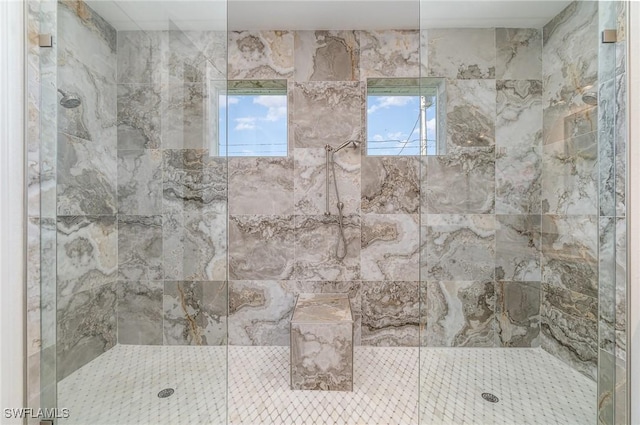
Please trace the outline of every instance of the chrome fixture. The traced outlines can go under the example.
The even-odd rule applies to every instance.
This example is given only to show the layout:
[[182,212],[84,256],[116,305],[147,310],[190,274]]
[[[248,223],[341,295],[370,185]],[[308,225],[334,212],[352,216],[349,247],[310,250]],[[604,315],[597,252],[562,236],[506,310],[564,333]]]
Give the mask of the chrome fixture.
[[67,94],[63,90],[59,89],[58,88],[58,92],[63,96],[61,100],[60,101],[60,105],[64,107],[64,108],[71,109],[75,108],[81,105],[81,101],[79,97],[74,95]]
[[593,91],[589,91],[582,94],[582,100],[585,104],[589,105],[596,106],[598,102],[597,93]]
[[[343,216],[343,212],[344,204],[340,200],[335,168],[334,154],[339,151],[351,145],[355,150],[360,144],[360,142],[356,140],[348,140],[336,148],[329,145],[330,144],[325,145],[325,165],[326,187],[326,197],[325,195],[326,205],[325,216],[330,216],[329,195],[330,187],[329,167],[331,167],[331,172],[333,176],[334,185],[337,203],[336,204],[338,211],[338,217],[339,235],[335,251],[336,259],[341,260],[345,258],[347,252],[346,248],[347,244],[346,237],[344,233]],[[342,251],[340,248],[342,245]]]

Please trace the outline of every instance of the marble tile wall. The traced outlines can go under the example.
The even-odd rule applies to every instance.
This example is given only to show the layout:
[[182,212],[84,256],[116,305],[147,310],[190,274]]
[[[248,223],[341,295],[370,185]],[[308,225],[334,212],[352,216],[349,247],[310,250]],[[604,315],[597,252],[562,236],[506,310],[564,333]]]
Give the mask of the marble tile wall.
[[27,401],[29,407],[38,407],[40,403],[40,359],[42,345],[40,323],[41,314],[40,307],[41,299],[40,292],[40,190],[40,130],[39,125],[41,106],[41,87],[40,57],[38,45],[35,41],[40,31],[40,22],[41,6],[39,1],[32,1],[27,3],[26,11],[27,39],[27,105],[28,126],[27,131],[27,156],[26,160],[27,170],[27,231],[27,292],[27,366]]
[[[118,272],[117,169],[116,87],[117,43],[116,30],[82,1],[64,1],[47,5],[57,17],[56,59],[47,65],[54,68],[51,73],[58,78],[51,87],[55,96],[52,110],[57,114],[57,124],[42,126],[50,131],[57,128],[57,134],[46,135],[42,143],[43,149],[47,148],[48,140],[57,137],[57,149],[49,151],[57,163],[41,164],[46,181],[41,183],[41,210],[52,217],[50,223],[56,233],[49,232],[53,242],[51,252],[56,252],[54,261],[41,264],[51,264],[46,273],[55,281],[55,317],[49,317],[56,324],[55,375],[59,381],[114,346],[117,341],[116,306],[116,284]],[[81,99],[81,105],[70,109],[59,106],[60,95],[54,91],[56,87]],[[50,87],[45,84],[43,93]]]
[[[229,158],[230,344],[288,344],[285,324],[301,286],[312,284],[317,292],[337,284],[350,291],[356,317],[356,344],[388,346],[420,344],[420,289],[440,312],[427,317],[422,339],[431,345],[458,346],[536,346],[539,342],[540,268],[540,212],[542,129],[542,33],[536,29],[451,30],[317,31],[236,31],[229,34],[229,79],[288,79],[289,95],[289,156],[285,158]],[[324,145],[351,139],[365,140],[367,77],[417,77],[421,75],[447,77],[448,153],[441,157],[368,157],[363,150],[346,149],[336,154],[336,172],[345,213],[346,258],[337,261],[334,251],[338,236],[334,193],[330,193],[331,217],[324,217]],[[457,323],[461,326],[443,330],[444,323]]]
[[599,44],[598,118],[599,194],[599,276],[598,284],[599,312],[598,320],[599,334],[598,393],[599,419],[603,424],[626,423],[627,396],[626,366],[626,289],[627,285],[626,264],[626,180],[626,122],[625,109],[626,87],[626,2],[609,1],[598,4],[599,30],[616,28],[618,38],[616,44]]
[[[210,150],[208,133],[211,129],[206,104],[210,87],[226,80],[226,33],[209,31],[193,32],[176,30],[166,31],[120,31],[117,35],[117,193],[118,235],[117,311],[118,342],[122,344],[167,345],[226,345],[227,317],[227,209],[228,167],[226,158],[217,158],[217,152]],[[235,182],[242,170],[235,170]],[[243,190],[244,196],[253,196]]]
[[[616,2],[573,2],[545,26],[543,32],[543,160],[541,197],[542,201],[542,272],[541,339],[543,348],[594,380],[599,372],[601,417],[602,423],[614,423],[608,416],[614,410],[607,410],[607,397],[613,393],[616,369],[613,353],[623,353],[616,332],[624,333],[624,323],[618,324],[616,298],[618,292],[624,300],[625,264],[619,254],[625,251],[624,163],[625,137],[617,132],[617,128],[624,128],[624,120],[618,109],[618,96],[624,96],[623,56],[624,30],[620,42],[612,44],[600,43],[599,34],[602,29],[616,28],[618,22],[624,22],[624,4]],[[590,92],[598,95],[598,106],[584,103],[583,94]],[[612,382],[607,390],[605,382]]]

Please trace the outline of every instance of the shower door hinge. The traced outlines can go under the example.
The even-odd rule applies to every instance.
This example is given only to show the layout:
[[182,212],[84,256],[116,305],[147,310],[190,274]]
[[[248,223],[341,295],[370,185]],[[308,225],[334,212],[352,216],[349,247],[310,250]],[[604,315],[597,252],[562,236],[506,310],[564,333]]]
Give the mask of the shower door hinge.
[[53,38],[51,34],[39,34],[39,47],[53,47]]
[[602,33],[602,43],[613,43],[617,42],[617,31],[612,29],[607,29],[609,30],[603,30]]

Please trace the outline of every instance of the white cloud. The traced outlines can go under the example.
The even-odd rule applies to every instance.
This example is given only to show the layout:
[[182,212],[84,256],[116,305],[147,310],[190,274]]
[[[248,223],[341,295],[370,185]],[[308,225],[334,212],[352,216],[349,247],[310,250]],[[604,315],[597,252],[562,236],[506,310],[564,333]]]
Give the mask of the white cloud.
[[232,105],[237,104],[241,101],[238,97],[232,96],[220,95],[219,98],[219,107],[222,108],[226,108],[227,105]]
[[387,139],[390,140],[398,140],[403,141],[406,139],[407,135],[401,131],[399,131],[397,132],[387,133]]
[[252,130],[256,128],[256,117],[239,117],[241,118],[236,118],[235,121],[237,124],[234,129],[240,131],[245,130]]
[[381,141],[385,140],[383,136],[379,134],[375,134],[372,138],[372,141]]
[[286,117],[287,113],[287,100],[286,95],[262,95],[254,98],[253,103],[269,108],[266,116],[261,119],[268,121],[277,121],[281,119]]
[[368,109],[368,113],[372,114],[378,110],[397,106],[401,107],[406,105],[412,101],[414,97],[408,96],[381,96],[377,98],[377,103],[372,106]]

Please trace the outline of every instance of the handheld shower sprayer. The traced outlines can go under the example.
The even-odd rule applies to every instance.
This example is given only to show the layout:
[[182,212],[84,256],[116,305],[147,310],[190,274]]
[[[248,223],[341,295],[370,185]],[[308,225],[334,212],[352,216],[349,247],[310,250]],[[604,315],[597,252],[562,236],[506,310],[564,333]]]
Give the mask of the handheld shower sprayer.
[[347,140],[336,148],[329,145],[325,145],[325,156],[326,164],[325,168],[326,182],[326,205],[325,216],[330,216],[329,198],[330,184],[329,167],[331,167],[331,173],[333,176],[336,199],[336,204],[338,211],[338,216],[339,236],[335,251],[336,258],[339,260],[343,260],[347,253],[347,241],[344,233],[343,216],[344,203],[340,201],[339,193],[335,168],[334,154],[339,151],[349,146],[355,148],[359,147],[360,142],[356,140]]
[[360,143],[360,141],[354,140],[347,140],[347,141],[343,143],[339,146],[336,148],[330,148],[334,151],[332,152],[335,153],[351,145],[354,149],[358,147]]

